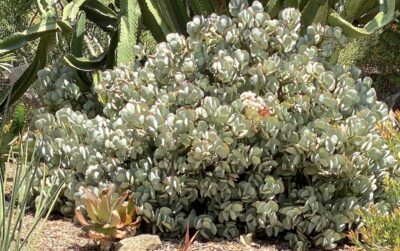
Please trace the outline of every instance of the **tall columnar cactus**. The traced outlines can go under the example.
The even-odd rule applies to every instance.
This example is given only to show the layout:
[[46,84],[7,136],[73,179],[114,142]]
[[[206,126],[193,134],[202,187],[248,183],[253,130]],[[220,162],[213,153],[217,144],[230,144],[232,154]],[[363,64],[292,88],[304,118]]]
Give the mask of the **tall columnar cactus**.
[[[361,79],[359,70],[355,68],[347,69],[330,63],[335,51],[347,42],[340,28],[313,24],[305,29],[305,35],[301,33],[301,13],[292,7],[281,11],[278,18],[272,19],[257,0],[249,7],[245,1],[230,1],[231,15],[196,16],[187,26],[188,38],[175,34],[168,34],[166,42],[158,44],[155,54],[149,55],[139,46],[135,46],[137,58],[133,65],[103,71],[102,80],[93,89],[104,104],[101,112],[95,110],[91,99],[85,98],[82,106],[77,105],[76,80],[69,78],[58,69],[42,71],[39,80],[47,85],[42,94],[49,107],[38,110],[33,121],[35,129],[43,132],[44,138],[39,138],[40,154],[51,176],[63,175],[68,169],[73,172],[60,199],[63,203],[60,209],[63,213],[73,212],[74,206],[82,204],[81,186],[89,186],[96,191],[112,181],[121,192],[129,188],[133,193],[138,205],[137,213],[143,218],[143,228],[169,236],[176,236],[185,232],[187,226],[197,229],[203,238],[218,236],[235,239],[240,233],[253,233],[259,237],[284,235],[292,246],[304,249],[312,244],[332,249],[345,235],[346,231],[358,225],[360,219],[353,209],[372,205],[385,206],[383,181],[390,171],[397,172],[397,163],[374,125],[387,117],[387,106],[377,101],[370,77]],[[63,107],[51,96],[63,96]]]

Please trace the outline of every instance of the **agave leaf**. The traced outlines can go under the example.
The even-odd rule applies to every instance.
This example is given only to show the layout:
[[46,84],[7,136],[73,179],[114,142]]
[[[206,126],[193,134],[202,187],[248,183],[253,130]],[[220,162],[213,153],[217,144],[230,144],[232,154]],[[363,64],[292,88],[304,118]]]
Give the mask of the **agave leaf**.
[[80,8],[87,0],[74,0],[66,5],[63,10],[63,14],[62,19],[64,20],[68,20],[72,22],[73,22],[77,19]]
[[54,33],[60,30],[55,19],[50,17],[44,19],[41,23],[32,26],[26,30],[22,32],[15,33],[9,37],[5,39],[0,42],[0,55],[7,53],[20,48],[30,41],[42,37],[46,34]]
[[[32,62],[29,66],[16,82],[13,85],[11,93],[10,104],[15,103],[26,91],[37,78],[37,72],[45,67],[47,63],[47,57],[51,50],[55,47],[56,43],[56,32],[51,32],[53,33],[46,34],[41,38],[38,47],[36,54]],[[0,105],[0,111],[5,105],[5,100],[2,97],[3,101]]]
[[284,3],[284,8],[292,7],[295,8],[299,8],[299,1],[297,0],[285,0]]
[[329,13],[329,6],[327,2],[326,3],[320,6],[317,11],[314,18],[313,23],[318,23],[325,24]]
[[194,234],[191,239],[190,236],[189,230],[190,228],[189,226],[189,222],[187,222],[186,226],[186,230],[184,243],[184,247],[181,247],[177,249],[180,251],[189,251],[191,245],[194,241],[199,232],[199,230],[197,230],[195,234]]
[[246,235],[240,235],[239,242],[240,240],[240,243],[247,247],[251,247],[253,243],[253,235],[254,234],[250,233]]
[[75,211],[75,216],[76,218],[83,227],[89,228],[90,227],[94,225],[92,224],[91,224],[86,220],[81,211],[80,208],[77,208]]
[[189,251],[190,245],[190,239],[189,226],[189,222],[187,222],[186,227],[185,241],[185,245],[183,250],[187,251],[188,249]]
[[131,196],[128,201],[128,203],[125,210],[126,210],[126,221],[125,219],[127,225],[132,223],[134,218],[135,218],[136,208],[134,199]]
[[357,19],[358,19],[365,15],[369,12],[376,7],[377,0],[364,0],[362,5],[361,6],[355,14],[354,18]]
[[11,85],[9,86],[4,90],[0,93],[0,104],[6,104],[8,98],[11,93],[13,86]]
[[281,8],[282,4],[283,4],[282,0],[269,0],[266,7],[266,12],[273,18],[277,17]]
[[341,12],[341,17],[350,22],[352,22],[354,19],[356,15],[362,6],[365,5],[365,0],[353,0],[349,1],[345,1],[345,5],[344,6],[342,14]]
[[114,186],[113,184],[110,184],[106,187],[108,188],[103,189],[101,192],[102,195],[106,195],[109,202],[111,202],[112,198],[112,197]]
[[69,2],[67,5],[64,6],[62,16],[62,20],[68,20],[70,18],[72,9],[73,8],[75,4],[74,1]]
[[83,48],[84,40],[84,35],[86,23],[86,16],[85,12],[80,12],[79,15],[75,30],[71,44],[71,47],[72,55],[76,57],[82,57]]
[[68,34],[69,36],[69,34],[73,34],[74,32],[74,30],[70,23],[67,21],[62,20],[58,20],[57,23],[57,24],[59,27],[61,31],[61,34],[64,36]]
[[52,5],[52,0],[39,0],[37,1],[36,1],[39,11],[43,14],[47,12],[50,6],[51,9]]
[[117,23],[118,23],[117,14],[110,8],[100,2],[101,1],[95,0],[87,0],[81,7],[82,10],[85,11],[87,18],[92,21],[102,29],[107,32],[112,32],[116,30],[118,26]]
[[80,71],[83,71],[88,72],[93,71],[97,69],[101,69],[104,65],[106,61],[107,57],[107,53],[106,52],[93,59],[90,59],[81,57],[79,58],[74,56],[70,54],[65,56],[64,57],[63,59],[65,63],[71,67]]
[[303,31],[305,31],[308,26],[311,25],[314,20],[319,9],[322,4],[320,0],[309,0],[302,11],[301,19],[301,23],[303,27]]
[[339,14],[334,11],[332,11],[328,18],[328,23],[332,26],[340,26],[342,29],[344,34],[348,36],[348,37],[357,38],[363,37],[371,34],[378,29],[382,27],[391,21],[394,15],[395,7],[395,0],[380,0],[380,10],[378,14],[362,28],[356,27],[349,22],[342,18]]
[[299,10],[302,11],[303,9],[307,4],[309,0],[300,0],[299,3]]
[[137,217],[135,221],[130,224],[130,226],[136,226],[140,225],[140,224],[142,220],[141,216]]

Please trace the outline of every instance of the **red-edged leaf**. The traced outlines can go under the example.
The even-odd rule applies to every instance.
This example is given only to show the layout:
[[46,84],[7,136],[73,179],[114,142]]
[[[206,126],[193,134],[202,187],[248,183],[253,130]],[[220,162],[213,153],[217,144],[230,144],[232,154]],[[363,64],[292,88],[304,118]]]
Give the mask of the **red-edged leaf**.
[[84,217],[80,209],[81,208],[77,208],[75,211],[75,216],[76,218],[83,227],[88,228],[94,225],[92,224],[90,224]]

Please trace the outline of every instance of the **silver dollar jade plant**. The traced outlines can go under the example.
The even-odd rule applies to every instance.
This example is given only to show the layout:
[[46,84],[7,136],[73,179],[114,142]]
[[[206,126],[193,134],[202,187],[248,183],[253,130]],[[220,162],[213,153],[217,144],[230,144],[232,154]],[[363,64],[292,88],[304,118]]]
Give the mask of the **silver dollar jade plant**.
[[34,128],[44,135],[38,142],[46,169],[37,176],[37,185],[45,174],[50,177],[72,172],[59,199],[59,210],[65,214],[72,214],[77,206],[82,205],[82,186],[97,192],[114,182],[118,194],[128,189],[132,191],[137,204],[137,214],[143,219],[142,226],[170,237],[181,235],[186,231],[187,223],[204,238],[222,237],[235,238],[244,233],[252,233],[260,237],[282,236],[296,249],[304,249],[313,245],[332,250],[345,236],[346,232],[360,223],[360,218],[353,209],[376,204],[385,209],[384,177],[399,170],[397,164],[375,127],[376,123],[387,118],[387,105],[377,101],[370,77],[360,78],[360,71],[354,67],[348,68],[333,64],[331,59],[336,50],[347,42],[340,28],[313,24],[301,35],[300,12],[290,7],[280,12],[278,19],[271,19],[257,0],[249,7],[247,1],[235,0],[229,3],[230,16],[196,16],[187,25],[188,38],[173,33],[167,36],[167,41],[159,44],[154,54],[150,55],[139,45],[134,47],[137,57],[131,67],[122,66],[103,72],[102,79],[94,88],[94,94],[90,95],[81,92],[69,69],[60,62],[39,72],[41,95],[47,107],[37,110],[33,120]]

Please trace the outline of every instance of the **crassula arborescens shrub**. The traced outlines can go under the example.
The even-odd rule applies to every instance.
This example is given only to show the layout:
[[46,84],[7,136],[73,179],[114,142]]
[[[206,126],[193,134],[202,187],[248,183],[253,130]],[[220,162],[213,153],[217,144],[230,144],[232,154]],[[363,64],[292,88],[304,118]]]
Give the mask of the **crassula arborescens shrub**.
[[[260,236],[285,236],[292,246],[304,248],[312,244],[332,249],[338,241],[344,238],[347,230],[355,226],[360,220],[353,209],[384,201],[383,180],[392,171],[397,169],[397,164],[375,127],[375,123],[387,117],[387,107],[377,100],[370,78],[360,79],[357,68],[346,70],[342,66],[329,64],[331,57],[346,40],[340,29],[315,25],[308,27],[305,35],[300,35],[300,13],[294,9],[284,9],[277,20],[271,20],[257,0],[249,8],[245,1],[235,0],[230,3],[231,17],[225,16],[196,17],[187,24],[188,38],[173,34],[168,35],[167,42],[159,44],[154,55],[147,55],[137,46],[137,59],[133,67],[121,67],[103,72],[102,82],[93,89],[104,108],[102,112],[95,112],[95,101],[81,93],[72,79],[66,84],[58,84],[57,75],[49,69],[39,75],[48,87],[43,92],[59,93],[63,98],[63,108],[56,108],[60,103],[48,98],[49,108],[38,110],[34,122],[34,127],[45,135],[39,140],[42,156],[48,169],[43,174],[62,175],[69,170],[73,170],[62,196],[61,212],[73,212],[74,206],[80,204],[81,186],[102,187],[108,182],[113,182],[120,191],[131,189],[136,197],[139,214],[150,229],[174,236],[184,233],[188,219],[190,227],[198,229],[203,237],[221,236],[233,239],[242,233],[252,232]],[[85,105],[75,105],[81,97]]]

